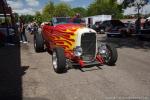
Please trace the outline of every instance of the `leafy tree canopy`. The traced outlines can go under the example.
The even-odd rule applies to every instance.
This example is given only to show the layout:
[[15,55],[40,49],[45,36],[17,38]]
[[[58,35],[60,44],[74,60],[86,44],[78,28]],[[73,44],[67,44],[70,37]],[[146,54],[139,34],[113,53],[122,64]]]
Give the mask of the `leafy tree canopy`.
[[[63,17],[68,16],[73,17],[76,13],[80,13],[82,17],[89,16],[100,15],[102,14],[111,15],[115,18],[122,18],[123,14],[122,13],[122,8],[125,3],[124,1],[122,5],[117,4],[117,0],[96,0],[88,6],[88,8],[79,7],[73,8],[68,4],[64,2],[59,3],[55,4],[54,3],[50,1],[46,4],[42,10],[42,12],[36,12],[35,17],[34,15],[35,20],[36,20],[40,23],[46,21],[50,21],[52,17]],[[31,17],[30,19],[28,15],[28,20],[32,19]],[[128,2],[125,4],[129,4]],[[127,1],[129,0],[124,0]]]
[[45,7],[43,9],[42,14],[43,18],[45,21],[49,21],[51,17],[52,18],[54,16],[55,6],[53,2],[49,1],[49,3],[45,5]]
[[54,16],[61,17],[71,16],[70,15],[71,8],[70,5],[66,4],[68,3],[61,2],[61,3],[55,5],[55,7]]
[[121,17],[122,15],[122,6],[120,5],[118,5],[116,0],[96,0],[91,4],[89,5],[87,14],[90,15],[99,15],[103,14],[110,15],[114,15],[112,16],[116,18],[117,17]]
[[122,4],[123,5],[123,9],[124,8],[132,6],[137,6],[135,7],[140,6],[141,6],[141,7],[145,5],[150,1],[148,0],[124,0]]
[[87,10],[85,8],[81,7],[75,7],[77,8],[72,8],[73,13],[75,16],[75,13],[80,13],[82,17],[85,17],[86,15]]

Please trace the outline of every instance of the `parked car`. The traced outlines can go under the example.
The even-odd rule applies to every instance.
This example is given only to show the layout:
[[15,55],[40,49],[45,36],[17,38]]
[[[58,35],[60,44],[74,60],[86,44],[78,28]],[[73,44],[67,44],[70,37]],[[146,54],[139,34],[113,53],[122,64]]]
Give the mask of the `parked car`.
[[113,65],[116,63],[117,59],[117,50],[111,45],[102,43],[100,44],[97,43],[96,31],[92,30],[94,29],[87,28],[81,24],[79,23],[73,23],[69,21],[70,19],[71,18],[61,17],[57,17],[52,19],[52,24],[47,24],[43,25],[42,23],[42,32],[40,33],[35,34],[34,39],[34,47],[36,52],[39,52],[44,51],[44,47],[46,46],[48,50],[48,51],[52,53],[52,62],[54,70],[57,73],[62,73],[66,71],[67,71],[68,67],[70,67],[70,64],[76,64],[80,66],[80,68],[86,67],[86,66],[90,65],[94,65],[96,64],[101,65],[105,64],[109,65]]
[[136,34],[135,25],[135,24],[131,22],[128,22],[124,23],[124,24],[126,28],[127,34],[127,36],[131,36],[132,34]]
[[92,25],[92,29],[93,29],[98,33],[103,34],[104,32],[105,31],[101,30],[101,26],[102,22],[100,21],[97,22],[96,21],[94,25]]
[[147,19],[144,24],[144,25],[143,29],[140,29],[139,33],[137,33],[138,38],[141,40],[149,40],[150,38],[150,20],[148,19]]
[[119,20],[105,20],[107,21],[103,21],[101,25],[101,30],[103,30],[107,35],[107,37],[116,36],[123,36],[123,37],[127,35],[127,33],[124,23],[123,23]]

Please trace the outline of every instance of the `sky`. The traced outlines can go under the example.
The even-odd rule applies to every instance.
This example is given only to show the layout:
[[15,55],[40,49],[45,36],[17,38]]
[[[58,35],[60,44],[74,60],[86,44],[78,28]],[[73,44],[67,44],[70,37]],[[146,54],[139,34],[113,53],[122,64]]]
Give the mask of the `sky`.
[[[19,13],[20,15],[23,14],[29,14],[34,15],[36,11],[42,11],[42,8],[50,1],[48,0],[7,0],[7,3],[12,7],[13,11]],[[91,3],[95,0],[50,0],[55,3],[65,2],[71,6],[72,8],[75,7],[85,7],[83,8],[89,7],[87,6],[91,4],[89,3]]]
[[[42,11],[42,8],[50,1],[48,0],[7,0],[7,2],[12,8],[14,13],[15,12],[21,14],[19,15],[25,14],[29,14],[34,15],[36,11]],[[82,7],[86,8],[94,1],[96,0],[49,0],[55,3],[65,2],[69,4],[72,8],[75,7]],[[125,15],[133,14],[137,13],[137,10],[135,10],[135,7],[131,7],[124,10],[124,12]],[[150,4],[147,5],[142,8],[144,9],[141,9],[141,12],[144,14],[150,13]],[[122,0],[118,0],[116,1],[120,4],[124,1]]]
[[[126,15],[137,14],[137,10],[136,7],[129,7],[124,10],[124,15]],[[150,0],[148,0],[149,2],[148,4],[143,7],[140,11],[140,13],[145,14],[149,14],[150,13]],[[120,5],[124,0],[117,0]],[[135,0],[135,2],[139,2],[143,0]]]

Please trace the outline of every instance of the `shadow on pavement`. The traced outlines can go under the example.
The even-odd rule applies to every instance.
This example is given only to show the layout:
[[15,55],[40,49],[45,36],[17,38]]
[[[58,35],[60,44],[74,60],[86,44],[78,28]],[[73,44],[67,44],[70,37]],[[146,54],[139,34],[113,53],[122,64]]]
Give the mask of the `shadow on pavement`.
[[150,48],[150,41],[149,40],[143,41],[140,40],[135,37],[125,38],[119,38],[113,37],[109,38],[105,37],[101,37],[103,38],[98,39],[98,43],[101,42],[109,43],[114,44],[115,47],[118,48],[125,48],[123,47],[138,49],[142,49],[149,50]]
[[24,98],[24,100],[47,100],[49,99],[41,98]]
[[28,68],[30,66],[21,66],[21,59],[20,50],[20,46],[16,45],[14,46],[8,46],[0,47],[0,100],[22,100],[22,77],[25,73],[25,72]]
[[73,69],[80,70],[82,72],[87,72],[91,71],[104,70],[99,66],[103,66],[99,64],[94,64],[96,65],[87,65],[87,66],[82,68],[78,65],[73,65],[73,67],[69,69]]

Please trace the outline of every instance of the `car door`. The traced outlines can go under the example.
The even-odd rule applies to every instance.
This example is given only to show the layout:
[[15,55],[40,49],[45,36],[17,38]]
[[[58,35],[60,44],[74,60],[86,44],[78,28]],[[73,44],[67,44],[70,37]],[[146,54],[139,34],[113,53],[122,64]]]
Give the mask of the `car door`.
[[102,28],[100,29],[105,31],[107,21],[105,21],[101,24],[100,28],[101,27]]
[[109,32],[111,28],[111,24],[110,21],[107,21],[105,29],[106,32]]

